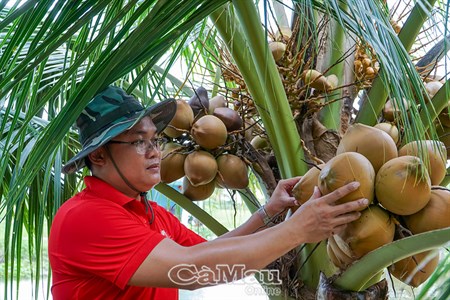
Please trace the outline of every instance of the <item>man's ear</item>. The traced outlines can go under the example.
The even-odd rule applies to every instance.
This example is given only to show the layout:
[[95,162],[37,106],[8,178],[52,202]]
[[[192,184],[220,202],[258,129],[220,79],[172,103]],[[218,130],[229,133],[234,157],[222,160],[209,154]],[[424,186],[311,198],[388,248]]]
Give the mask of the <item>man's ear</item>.
[[100,166],[105,164],[106,160],[106,152],[104,148],[105,147],[101,147],[88,154],[89,159],[93,165],[97,165]]

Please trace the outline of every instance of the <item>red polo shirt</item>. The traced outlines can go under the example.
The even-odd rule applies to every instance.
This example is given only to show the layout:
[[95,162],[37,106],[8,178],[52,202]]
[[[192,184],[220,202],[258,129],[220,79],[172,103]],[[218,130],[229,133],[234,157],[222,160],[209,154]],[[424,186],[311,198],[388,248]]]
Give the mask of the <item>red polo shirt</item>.
[[63,204],[58,211],[53,221],[49,238],[49,257],[52,270],[52,292],[54,300],[65,299],[158,299],[178,299],[178,289],[170,288],[147,288],[126,285],[140,265],[158,243],[165,238],[170,238],[181,245],[186,246],[198,244],[206,240],[181,224],[178,219],[154,202],[150,201],[155,215],[153,223],[149,224],[149,217],[146,213],[144,204],[126,196],[98,178],[92,177],[85,177],[86,188]]

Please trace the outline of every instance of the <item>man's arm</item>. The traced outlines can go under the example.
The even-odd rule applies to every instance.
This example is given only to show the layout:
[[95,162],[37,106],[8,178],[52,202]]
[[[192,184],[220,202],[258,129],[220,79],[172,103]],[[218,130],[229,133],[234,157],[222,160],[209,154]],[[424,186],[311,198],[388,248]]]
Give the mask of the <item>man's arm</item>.
[[[357,201],[336,205],[335,201],[355,190],[357,186],[349,184],[323,197],[316,191],[311,200],[300,207],[287,221],[260,232],[244,236],[225,238],[203,243],[190,247],[183,247],[168,239],[161,241],[147,257],[129,281],[129,285],[163,287],[176,287],[186,289],[193,289],[210,285],[226,282],[230,279],[218,276],[220,272],[217,266],[242,266],[247,270],[261,269],[290,250],[303,243],[311,243],[318,242],[343,229],[346,224],[359,218],[360,214],[357,210],[368,205],[367,199],[361,199]],[[239,279],[233,275],[231,279]]]

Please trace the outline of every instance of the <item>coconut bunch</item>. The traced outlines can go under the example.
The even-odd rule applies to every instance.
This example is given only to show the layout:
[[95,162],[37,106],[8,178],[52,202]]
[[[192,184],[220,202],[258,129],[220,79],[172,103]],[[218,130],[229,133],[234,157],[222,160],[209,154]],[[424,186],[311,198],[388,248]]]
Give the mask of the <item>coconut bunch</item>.
[[[344,269],[369,252],[394,240],[395,224],[402,222],[414,234],[426,231],[450,226],[450,191],[439,186],[445,176],[447,157],[446,149],[442,142],[429,140],[411,142],[397,149],[398,129],[390,123],[380,123],[373,127],[357,124],[350,126],[338,146],[336,156],[324,164],[311,168],[293,188],[293,195],[301,204],[309,200],[313,193],[314,186],[318,186],[323,196],[353,181],[361,182],[359,189],[340,199],[338,203],[343,203],[363,198],[369,199],[369,206],[361,211],[361,217],[348,225],[344,231],[334,235],[328,239],[327,250],[330,259],[339,269]],[[415,286],[423,282],[432,272],[433,260],[427,266],[426,277],[422,271],[413,281],[414,274],[406,272],[411,264],[427,256],[423,254],[413,258],[407,258],[395,267],[398,273],[392,274],[408,284]]]
[[239,133],[244,123],[237,112],[227,106],[227,102],[223,96],[217,96],[210,99],[206,90],[201,87],[195,91],[195,95],[187,101],[181,99],[177,100],[177,110],[174,117],[163,133],[167,138],[167,142],[162,146],[161,167],[161,181],[167,183],[183,178],[183,194],[192,200],[204,200],[210,197],[217,187],[232,189],[244,189],[248,184],[248,167],[238,154],[239,149],[226,145],[236,137],[233,136]]
[[357,80],[363,83],[370,85],[371,80],[378,74],[379,70],[379,66],[376,58],[373,51],[373,48],[369,45],[366,47],[359,43],[356,48],[355,58],[354,63],[354,69],[355,75]]

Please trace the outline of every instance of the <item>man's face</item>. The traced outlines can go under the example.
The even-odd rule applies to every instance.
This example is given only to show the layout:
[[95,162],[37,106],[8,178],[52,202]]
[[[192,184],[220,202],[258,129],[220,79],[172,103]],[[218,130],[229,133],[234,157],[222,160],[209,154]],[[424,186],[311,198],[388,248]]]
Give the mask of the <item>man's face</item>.
[[[156,128],[152,121],[149,117],[145,117],[131,129],[113,138],[112,141],[130,142],[134,142],[134,144],[118,143],[114,142],[106,144],[111,154],[120,171],[123,175],[134,187],[140,191],[147,191],[160,182],[160,167],[161,155],[158,147],[139,147],[135,144],[145,144],[148,146],[148,141],[153,141],[157,138],[156,133]],[[107,171],[110,175],[110,180],[113,180],[114,184],[119,187],[123,187],[125,191],[129,188],[117,172],[108,156],[108,162],[105,167],[109,169]]]

